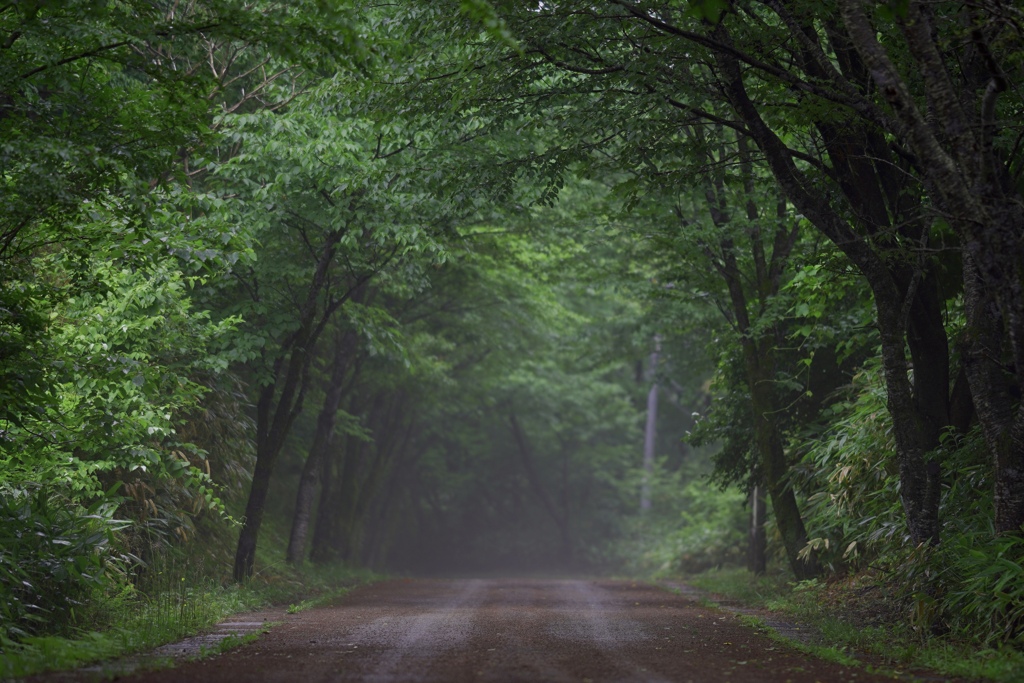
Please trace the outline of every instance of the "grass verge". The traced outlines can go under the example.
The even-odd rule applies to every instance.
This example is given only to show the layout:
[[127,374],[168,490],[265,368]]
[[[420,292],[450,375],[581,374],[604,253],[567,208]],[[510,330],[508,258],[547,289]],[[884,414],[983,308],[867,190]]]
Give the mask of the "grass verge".
[[747,615],[738,615],[739,620],[746,625],[765,634],[769,639],[819,659],[846,666],[860,666],[861,662],[851,655],[845,648],[835,645],[806,643],[780,634],[763,619],[755,616]]
[[[44,672],[79,668],[93,663],[148,651],[206,630],[230,615],[276,605],[294,604],[290,611],[308,608],[336,599],[355,587],[382,578],[368,571],[337,566],[328,567],[306,566],[301,568],[277,567],[263,572],[244,585],[221,585],[210,580],[174,575],[156,583],[146,592],[127,588],[120,595],[98,598],[84,621],[100,628],[78,628],[68,635],[27,637],[19,642],[0,640],[0,681]],[[217,651],[241,644],[245,639],[235,638],[223,643]]]
[[[854,578],[844,583],[790,582],[782,573],[757,577],[742,569],[721,569],[682,578],[687,584],[751,607],[767,609],[814,627],[821,635],[821,644],[807,645],[786,639],[791,646],[816,656],[848,663],[854,659],[863,660],[864,655],[886,667],[902,669],[928,669],[950,677],[983,678],[1004,683],[1024,683],[1024,653],[1009,647],[981,649],[977,644],[945,636],[935,636],[914,631],[891,612],[891,606],[868,578]],[[749,624],[763,630],[770,627],[754,617]]]

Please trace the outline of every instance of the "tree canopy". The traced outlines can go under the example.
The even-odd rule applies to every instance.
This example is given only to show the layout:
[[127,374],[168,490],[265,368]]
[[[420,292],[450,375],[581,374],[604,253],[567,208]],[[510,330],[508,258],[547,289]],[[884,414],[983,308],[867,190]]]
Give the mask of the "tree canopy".
[[90,596],[136,580],[150,558],[166,552],[202,553],[204,539],[233,537],[233,579],[250,579],[269,545],[292,565],[341,563],[418,572],[565,570],[684,571],[747,559],[756,572],[780,560],[798,580],[883,567],[937,606],[913,616],[994,640],[1021,642],[1021,621],[999,632],[966,592],[1002,595],[1005,580],[970,578],[979,556],[1006,558],[1020,578],[1024,516],[1024,263],[1022,13],[1011,3],[833,0],[404,1],[369,7],[351,3],[196,0],[187,2],[83,1],[0,5],[0,561],[2,642],[47,632]]

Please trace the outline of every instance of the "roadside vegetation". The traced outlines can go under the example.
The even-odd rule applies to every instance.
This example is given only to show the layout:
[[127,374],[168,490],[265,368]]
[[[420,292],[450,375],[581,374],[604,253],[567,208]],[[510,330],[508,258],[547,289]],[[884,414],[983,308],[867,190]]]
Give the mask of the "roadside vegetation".
[[[4,639],[0,670],[2,680],[45,672],[71,669],[136,655],[144,655],[161,646],[210,630],[213,626],[229,617],[270,607],[287,606],[290,613],[335,601],[355,587],[384,578],[372,571],[339,565],[294,567],[285,563],[281,532],[271,533],[260,559],[265,558],[263,571],[241,585],[224,581],[223,557],[212,547],[169,548],[133,573],[106,580],[101,590],[80,597],[60,624],[52,624],[33,635]],[[244,643],[249,636],[222,640],[217,652]]]
[[299,604],[364,570],[401,573],[617,572],[678,576],[726,566],[783,572],[810,594],[856,606],[858,594],[833,590],[844,582],[879,596],[887,626],[930,647],[1017,653],[1024,643],[1024,185],[1024,15],[1011,3],[672,0],[530,3],[497,0],[400,1],[372,7],[344,2],[74,0],[0,4],[0,644],[6,662],[59,651],[132,651],[204,626],[229,611],[284,597]]
[[[973,638],[950,634],[939,637],[910,625],[894,607],[893,584],[871,572],[826,583],[818,580],[795,582],[783,570],[756,577],[745,568],[713,570],[685,577],[686,582],[711,594],[710,601],[762,609],[808,630],[810,645],[783,636],[779,639],[794,647],[803,647],[816,656],[848,662],[878,670],[899,671],[929,671],[954,677],[1012,682],[1021,680],[1024,657],[1018,648],[995,645],[984,648]],[[751,624],[770,634],[775,632],[763,619],[752,617]]]

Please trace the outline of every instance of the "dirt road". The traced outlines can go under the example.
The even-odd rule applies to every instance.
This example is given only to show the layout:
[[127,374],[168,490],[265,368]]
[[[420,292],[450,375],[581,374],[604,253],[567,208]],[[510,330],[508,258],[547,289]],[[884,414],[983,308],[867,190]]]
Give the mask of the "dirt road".
[[700,606],[691,600],[642,583],[601,580],[394,580],[358,589],[334,605],[293,615],[257,641],[206,660],[123,679],[130,681],[282,681],[306,683],[353,681],[393,682],[620,681],[766,682],[795,683],[892,680],[882,676],[809,658],[760,634],[733,615]]

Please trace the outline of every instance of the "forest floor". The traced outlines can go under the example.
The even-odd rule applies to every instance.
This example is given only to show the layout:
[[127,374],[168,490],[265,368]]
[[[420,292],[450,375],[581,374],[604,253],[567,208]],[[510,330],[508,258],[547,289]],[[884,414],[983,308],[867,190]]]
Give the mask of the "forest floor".
[[[905,680],[953,680],[917,673],[879,673],[862,666],[848,666],[816,658],[752,628],[743,615],[705,605],[691,595],[673,593],[642,582],[615,580],[483,579],[396,579],[358,588],[336,602],[294,614],[279,613],[260,637],[216,656],[180,663],[174,669],[142,670],[129,674],[108,669],[122,681],[155,682],[299,681],[310,683],[341,681],[494,682],[517,681],[644,681],[836,683]],[[102,669],[34,677],[33,681],[89,682],[105,675]],[[262,623],[262,619],[248,618],[245,623]]]

